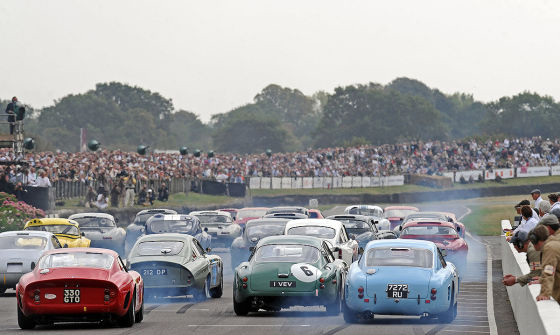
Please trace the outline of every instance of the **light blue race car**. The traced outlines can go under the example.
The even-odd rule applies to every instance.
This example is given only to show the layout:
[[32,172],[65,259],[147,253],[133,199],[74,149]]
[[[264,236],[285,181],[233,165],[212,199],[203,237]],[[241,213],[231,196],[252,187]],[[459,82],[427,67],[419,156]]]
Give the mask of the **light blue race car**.
[[374,314],[389,315],[413,315],[427,317],[436,317],[441,321],[447,323],[453,321],[457,313],[457,299],[460,281],[458,272],[453,264],[445,261],[444,255],[433,242],[417,240],[401,240],[393,239],[371,241],[367,245],[359,261],[352,264],[349,270],[345,284],[345,302],[343,306],[343,314],[346,322],[353,323],[365,318],[373,318]]

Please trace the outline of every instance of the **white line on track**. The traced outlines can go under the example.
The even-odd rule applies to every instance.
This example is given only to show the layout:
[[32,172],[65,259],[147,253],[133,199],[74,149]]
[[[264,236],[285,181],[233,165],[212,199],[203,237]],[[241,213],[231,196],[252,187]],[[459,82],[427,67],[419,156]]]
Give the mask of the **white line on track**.
[[488,317],[489,327],[491,335],[498,335],[497,328],[494,313],[493,294],[492,283],[492,261],[490,245],[486,244],[487,258],[487,297]]
[[464,333],[473,333],[486,334],[490,334],[490,332],[475,331],[461,330],[441,330],[441,332],[447,332]]
[[461,325],[451,324],[447,327],[471,327],[484,328],[488,328],[488,326],[474,325]]
[[262,324],[258,325],[252,324],[232,324],[226,325],[222,324],[218,325],[209,325],[206,324],[202,325],[187,325],[190,327],[309,327],[312,325],[304,325],[290,324],[272,325]]

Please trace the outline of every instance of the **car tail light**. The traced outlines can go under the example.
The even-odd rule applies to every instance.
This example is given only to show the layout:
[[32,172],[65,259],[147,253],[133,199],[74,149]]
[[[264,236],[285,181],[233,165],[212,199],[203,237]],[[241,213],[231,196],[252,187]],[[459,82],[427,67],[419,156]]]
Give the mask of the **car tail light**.
[[358,298],[361,299],[364,297],[364,288],[360,286],[358,289]]
[[110,236],[103,236],[103,239],[106,240],[110,240],[113,238]]
[[431,290],[431,300],[436,300],[436,297],[437,289],[433,288]]
[[247,277],[243,277],[242,280],[242,281],[246,283],[248,280],[248,278]]
[[41,290],[37,289],[34,292],[34,301],[37,303],[41,302],[40,301],[40,291]]
[[430,300],[425,300],[425,303],[428,304],[430,303]]
[[324,283],[325,281],[325,280],[322,276],[319,280],[320,283]]
[[109,289],[105,289],[104,292],[104,301],[106,302],[110,301],[111,298],[110,291]]
[[342,259],[342,249],[339,249],[338,252],[338,258],[341,259]]
[[431,290],[431,294],[436,294],[437,293],[437,289],[433,288]]

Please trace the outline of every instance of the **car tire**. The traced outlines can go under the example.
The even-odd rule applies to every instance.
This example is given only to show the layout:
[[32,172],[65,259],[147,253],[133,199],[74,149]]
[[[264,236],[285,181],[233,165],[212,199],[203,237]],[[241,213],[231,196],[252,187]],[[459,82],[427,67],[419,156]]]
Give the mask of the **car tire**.
[[358,323],[358,320],[356,312],[352,311],[346,304],[345,301],[342,305],[342,309],[344,321],[349,324]]
[[249,313],[251,306],[249,301],[243,302],[237,302],[235,298],[235,290],[234,288],[233,299],[234,311],[237,316],[245,316]]
[[337,293],[336,299],[334,303],[326,305],[326,309],[327,315],[332,316],[337,316],[340,314],[341,310],[341,303],[340,290],[338,290]]
[[207,300],[210,295],[209,290],[209,283],[210,277],[208,276],[204,282],[204,286],[200,289],[196,289],[194,292],[193,296],[196,301],[199,302]]
[[453,286],[451,294],[451,300],[449,308],[444,312],[438,315],[438,319],[443,323],[451,323],[455,318],[457,314],[457,307],[458,309],[457,303],[456,303],[454,298],[455,290],[454,286]]
[[135,318],[135,323],[139,323],[143,321],[144,303],[144,292],[142,292],[142,303],[139,311],[136,313]]
[[216,287],[209,290],[210,296],[212,298],[221,298],[223,294],[223,267],[221,270],[220,281],[220,285]]
[[135,322],[135,303],[136,297],[134,292],[132,299],[129,304],[129,307],[125,315],[120,318],[119,317],[118,323],[120,327],[126,327],[128,328],[133,326]]
[[34,321],[30,318],[24,315],[24,314],[21,310],[18,304],[17,308],[18,324],[21,329],[27,330],[35,328],[36,325]]

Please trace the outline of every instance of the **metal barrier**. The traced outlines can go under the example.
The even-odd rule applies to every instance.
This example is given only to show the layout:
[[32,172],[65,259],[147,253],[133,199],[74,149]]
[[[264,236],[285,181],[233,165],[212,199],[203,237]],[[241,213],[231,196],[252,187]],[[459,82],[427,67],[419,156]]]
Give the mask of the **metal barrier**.
[[[558,334],[560,327],[560,305],[554,300],[537,302],[536,299],[540,292],[540,284],[521,286],[517,284],[507,287],[508,296],[513,310],[520,334],[527,334],[531,335],[540,334]],[[501,240],[502,252],[502,269],[504,274],[511,274],[515,276],[519,276],[531,272],[527,263],[525,253],[518,253],[512,245],[502,236]],[[511,225],[509,220],[501,220],[502,229],[511,229]]]

